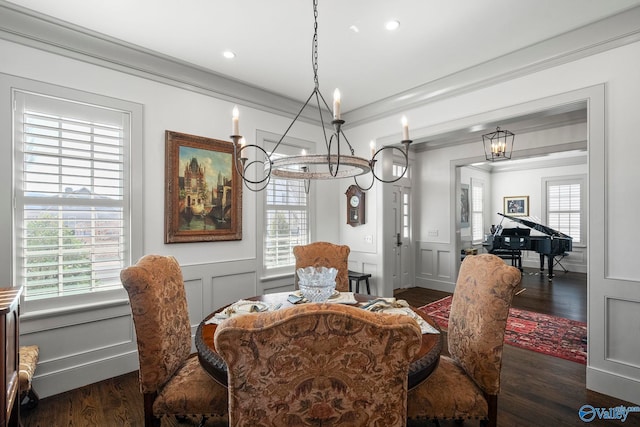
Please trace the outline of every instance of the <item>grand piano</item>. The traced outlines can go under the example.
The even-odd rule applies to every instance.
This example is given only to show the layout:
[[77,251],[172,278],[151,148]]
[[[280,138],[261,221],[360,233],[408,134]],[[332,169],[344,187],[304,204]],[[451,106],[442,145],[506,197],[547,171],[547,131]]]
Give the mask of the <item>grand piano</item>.
[[548,267],[548,279],[551,281],[553,277],[554,260],[556,256],[561,256],[566,252],[572,251],[572,237],[544,225],[525,219],[498,213],[503,217],[519,223],[545,234],[532,236],[529,229],[515,228],[503,228],[499,227],[500,231],[488,236],[487,240],[484,244],[489,253],[493,253],[511,258],[513,263],[517,258],[521,270],[521,261],[520,254],[522,250],[535,251],[540,254],[540,270],[544,272],[544,262],[546,256]]

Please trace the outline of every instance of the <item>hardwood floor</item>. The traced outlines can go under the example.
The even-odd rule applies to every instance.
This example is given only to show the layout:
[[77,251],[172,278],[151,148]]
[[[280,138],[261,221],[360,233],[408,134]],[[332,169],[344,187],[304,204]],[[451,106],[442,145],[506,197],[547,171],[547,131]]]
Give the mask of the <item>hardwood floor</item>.
[[[580,364],[505,345],[501,380],[502,388],[500,393],[498,423],[499,427],[524,426],[616,426],[621,427],[640,426],[640,413],[630,413],[624,424],[618,420],[603,421],[597,419],[589,423],[579,420],[578,411],[582,405],[589,404],[597,408],[610,408],[618,406],[637,406],[602,394],[586,390],[585,385],[586,366]],[[124,375],[54,396],[42,399],[37,408],[22,413],[23,427],[143,426],[142,398],[139,391],[136,372]],[[586,274],[558,272],[552,284],[532,270],[525,270],[520,290],[525,289],[514,298],[513,306],[519,308],[570,318],[575,320],[586,321]],[[398,290],[395,296],[406,300],[414,306],[421,306],[450,294],[442,292],[418,288]],[[166,427],[198,425],[196,420],[179,421],[167,418],[161,426]],[[219,420],[208,420],[206,427],[220,427]],[[451,422],[439,422],[442,427],[458,425]],[[475,421],[466,421],[464,425],[477,426]]]

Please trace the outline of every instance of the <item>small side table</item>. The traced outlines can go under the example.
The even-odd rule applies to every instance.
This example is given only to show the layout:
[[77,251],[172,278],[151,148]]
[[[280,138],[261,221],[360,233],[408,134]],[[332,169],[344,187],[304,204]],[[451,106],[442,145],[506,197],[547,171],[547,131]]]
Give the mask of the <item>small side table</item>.
[[367,294],[371,294],[370,290],[370,286],[369,279],[371,276],[371,274],[361,273],[349,270],[348,272],[349,280],[349,286],[351,291],[351,285],[354,280],[355,284],[355,293],[359,293],[359,286],[360,282],[364,280],[366,285]]

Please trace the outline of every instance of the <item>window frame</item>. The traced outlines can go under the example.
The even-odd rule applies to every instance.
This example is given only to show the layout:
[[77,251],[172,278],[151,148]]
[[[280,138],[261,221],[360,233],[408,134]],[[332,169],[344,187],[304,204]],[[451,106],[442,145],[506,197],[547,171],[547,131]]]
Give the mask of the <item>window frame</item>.
[[573,242],[573,246],[580,247],[586,247],[587,245],[586,234],[588,218],[586,199],[587,189],[586,187],[587,179],[586,175],[573,175],[569,176],[547,177],[542,179],[542,213],[544,216],[544,223],[549,224],[548,190],[550,186],[561,185],[580,184],[580,242]]
[[[260,277],[261,282],[293,275],[294,264],[272,268],[267,268],[265,261],[265,248],[267,227],[266,226],[266,214],[267,210],[266,201],[266,196],[267,190],[256,192],[257,200],[256,207],[257,229],[263,231],[256,242],[259,263]],[[310,153],[314,148],[313,142],[286,136],[278,148],[277,153],[288,154],[299,154],[303,149]],[[308,241],[311,242],[315,240],[315,206],[316,200],[315,191],[315,184],[312,179],[309,184],[309,191],[307,201],[307,219]],[[280,135],[264,131],[258,130],[256,140],[258,145],[262,146],[268,153],[275,146],[280,138]]]
[[[12,163],[12,182],[11,189],[13,204],[10,227],[11,241],[11,262],[10,277],[15,286],[20,286],[17,256],[18,241],[17,222],[22,220],[22,212],[16,211],[16,198],[20,181],[16,172],[23,167],[16,164],[16,144],[21,144],[16,124],[22,112],[17,110],[18,105],[16,99],[17,93],[61,99],[74,103],[80,108],[84,105],[95,106],[121,112],[128,115],[129,129],[124,145],[123,161],[124,165],[123,174],[124,184],[127,188],[125,195],[128,208],[124,213],[126,240],[123,258],[125,266],[130,265],[142,256],[143,240],[142,196],[143,166],[143,133],[142,129],[143,107],[139,104],[98,94],[86,92],[13,76],[0,76],[0,89],[9,94],[11,101],[11,113],[9,117],[11,124],[10,148]],[[115,289],[31,300],[23,300],[22,309],[24,313],[35,312],[58,312],[68,310],[77,310],[83,307],[99,307],[112,304],[127,297],[123,287]]]
[[[487,199],[485,190],[486,188],[485,183],[482,179],[472,178],[470,184],[470,199],[471,197],[470,206],[471,232],[472,244],[481,244],[484,240],[484,235],[486,215],[486,210],[485,208]],[[475,211],[474,198],[474,188],[478,187],[482,189],[482,208],[480,211]],[[480,235],[478,240],[474,238],[474,229],[476,226],[475,215],[479,212],[480,214],[482,219],[479,226],[481,231]]]

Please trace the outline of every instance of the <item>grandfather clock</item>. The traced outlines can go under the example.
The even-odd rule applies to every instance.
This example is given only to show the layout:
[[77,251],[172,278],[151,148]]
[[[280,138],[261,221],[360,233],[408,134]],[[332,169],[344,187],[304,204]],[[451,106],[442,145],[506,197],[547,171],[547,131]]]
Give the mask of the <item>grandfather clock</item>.
[[347,204],[347,224],[348,224],[354,227],[365,223],[365,194],[357,185],[352,185],[346,190]]

